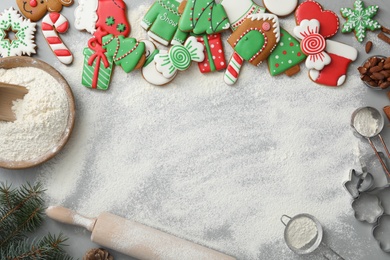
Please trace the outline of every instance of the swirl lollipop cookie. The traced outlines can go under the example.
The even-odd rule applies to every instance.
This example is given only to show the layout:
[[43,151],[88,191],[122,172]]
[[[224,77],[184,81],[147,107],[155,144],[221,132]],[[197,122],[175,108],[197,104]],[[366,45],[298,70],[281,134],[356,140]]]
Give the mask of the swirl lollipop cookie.
[[156,68],[163,76],[167,78],[172,78],[176,74],[178,70],[182,71],[188,69],[193,61],[198,62],[202,62],[204,59],[204,47],[201,43],[197,42],[196,37],[190,36],[186,41],[184,45],[175,45],[171,47],[167,53],[160,53],[155,56],[154,60],[156,63]]

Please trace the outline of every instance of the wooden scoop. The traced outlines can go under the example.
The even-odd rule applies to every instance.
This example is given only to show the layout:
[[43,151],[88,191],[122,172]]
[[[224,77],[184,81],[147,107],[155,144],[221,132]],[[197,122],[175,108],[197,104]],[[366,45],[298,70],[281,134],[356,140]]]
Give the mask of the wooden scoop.
[[0,121],[11,121],[11,122],[15,121],[16,117],[12,110],[13,101],[19,99],[23,99],[24,97],[28,92],[26,88],[22,86],[16,85],[0,82]]

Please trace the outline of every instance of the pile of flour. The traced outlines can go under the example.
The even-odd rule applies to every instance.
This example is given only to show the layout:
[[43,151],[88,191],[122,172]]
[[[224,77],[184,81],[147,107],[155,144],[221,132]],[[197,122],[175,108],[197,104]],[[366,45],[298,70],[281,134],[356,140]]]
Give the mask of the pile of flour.
[[2,82],[25,86],[29,91],[24,98],[14,101],[12,109],[16,116],[15,122],[4,122],[0,121],[0,160],[9,161],[15,161],[32,160],[41,156],[55,147],[57,143],[61,138],[65,130],[68,121],[69,109],[68,100],[65,91],[58,81],[43,70],[31,67],[21,67],[12,69],[0,69],[0,78]]

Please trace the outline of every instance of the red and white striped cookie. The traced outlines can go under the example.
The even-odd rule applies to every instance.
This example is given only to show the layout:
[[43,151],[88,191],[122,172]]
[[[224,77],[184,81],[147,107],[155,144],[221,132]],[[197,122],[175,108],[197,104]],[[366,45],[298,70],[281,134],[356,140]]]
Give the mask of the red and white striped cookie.
[[235,84],[238,79],[241,68],[243,63],[243,59],[238,53],[234,52],[231,58],[224,76],[224,82],[229,85],[231,85]]
[[43,19],[41,25],[42,31],[47,42],[54,53],[61,63],[66,64],[70,64],[73,60],[73,56],[69,49],[67,48],[58,34],[60,33],[64,33],[68,30],[69,26],[69,22],[64,16],[59,13],[55,12],[51,12],[46,15]]

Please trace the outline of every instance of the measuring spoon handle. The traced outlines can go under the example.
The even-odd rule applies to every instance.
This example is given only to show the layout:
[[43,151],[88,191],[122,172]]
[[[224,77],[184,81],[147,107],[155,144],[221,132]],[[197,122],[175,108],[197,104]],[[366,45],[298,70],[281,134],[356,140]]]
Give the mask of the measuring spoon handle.
[[321,245],[323,249],[322,256],[323,254],[323,257],[329,260],[344,260],[344,258],[342,257],[337,253],[330,247],[323,242],[321,242]]

